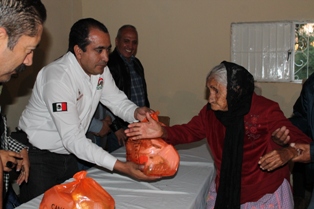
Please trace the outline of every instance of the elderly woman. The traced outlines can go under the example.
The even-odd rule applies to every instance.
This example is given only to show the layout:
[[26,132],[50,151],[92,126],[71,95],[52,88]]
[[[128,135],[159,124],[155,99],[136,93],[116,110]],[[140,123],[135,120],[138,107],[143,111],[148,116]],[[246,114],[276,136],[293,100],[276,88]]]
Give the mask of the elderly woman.
[[254,93],[254,78],[244,67],[225,61],[213,68],[207,77],[206,82],[209,92],[208,104],[204,106],[198,115],[194,117],[186,124],[169,127],[162,127],[147,114],[148,123],[132,123],[126,131],[127,136],[137,139],[162,137],[167,142],[172,144],[189,143],[206,138],[212,153],[216,169],[216,177],[211,185],[207,200],[207,208],[223,209],[252,208],[278,208],[293,209],[293,201],[289,179],[289,169],[286,163],[299,154],[294,147],[281,147],[272,141],[272,134],[277,128],[285,126],[289,130],[290,142],[298,142],[309,143],[311,140],[287,120],[278,105],[278,104]]

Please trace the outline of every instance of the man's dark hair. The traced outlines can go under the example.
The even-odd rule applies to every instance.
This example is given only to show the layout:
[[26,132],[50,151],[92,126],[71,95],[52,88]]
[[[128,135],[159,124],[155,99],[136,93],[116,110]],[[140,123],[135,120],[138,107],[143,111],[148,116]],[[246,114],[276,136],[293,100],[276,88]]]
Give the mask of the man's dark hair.
[[74,46],[76,45],[85,52],[86,50],[86,46],[90,44],[90,42],[88,38],[89,36],[90,29],[93,28],[99,29],[105,33],[109,33],[105,25],[102,23],[92,18],[84,18],[86,19],[81,19],[75,23],[74,24],[71,28],[71,30],[69,36],[69,42],[68,51],[72,52],[74,55]]
[[21,36],[24,35],[32,37],[36,36],[40,25],[43,25],[46,19],[46,7],[42,4],[41,0],[0,0],[0,27],[5,28],[9,38],[8,44],[8,48],[12,50]]

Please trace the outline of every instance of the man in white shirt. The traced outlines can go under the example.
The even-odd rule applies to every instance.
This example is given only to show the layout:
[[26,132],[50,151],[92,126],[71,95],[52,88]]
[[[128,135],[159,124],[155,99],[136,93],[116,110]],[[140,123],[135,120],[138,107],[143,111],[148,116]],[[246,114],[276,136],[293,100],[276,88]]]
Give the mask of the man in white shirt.
[[139,165],[129,162],[121,162],[98,146],[84,136],[99,102],[105,105],[115,114],[127,121],[131,122],[145,118],[145,113],[152,110],[145,107],[140,108],[128,99],[124,93],[117,88],[107,66],[111,45],[110,38],[107,28],[100,22],[91,18],[86,18],[78,21],[73,25],[70,32],[68,53],[45,67],[38,74],[29,103],[23,112],[18,125],[27,135],[32,146],[29,151],[29,157],[31,165],[29,183],[22,184],[20,192],[21,201],[25,202],[41,194],[54,185],[59,184],[72,177],[78,170],[75,157],[91,162],[110,170],[114,170],[140,180],[154,180],[159,177],[148,177],[141,172]]

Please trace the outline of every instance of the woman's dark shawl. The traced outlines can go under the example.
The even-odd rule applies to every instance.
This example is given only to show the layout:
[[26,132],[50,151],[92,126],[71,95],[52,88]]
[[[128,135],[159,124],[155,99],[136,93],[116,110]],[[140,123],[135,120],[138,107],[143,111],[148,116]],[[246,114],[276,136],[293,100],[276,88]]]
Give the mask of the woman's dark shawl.
[[227,71],[227,95],[228,111],[225,112],[221,111],[215,111],[215,114],[218,119],[226,128],[223,150],[219,186],[215,205],[215,209],[236,209],[240,208],[241,186],[241,176],[243,153],[244,127],[244,116],[249,112],[254,88],[254,77],[243,67],[233,63],[223,61],[222,64],[224,64]]

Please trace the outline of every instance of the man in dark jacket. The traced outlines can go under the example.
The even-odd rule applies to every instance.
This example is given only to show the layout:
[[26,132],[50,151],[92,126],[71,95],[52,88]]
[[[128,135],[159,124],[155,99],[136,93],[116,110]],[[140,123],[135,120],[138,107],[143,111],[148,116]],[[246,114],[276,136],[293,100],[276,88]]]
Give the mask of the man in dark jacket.
[[138,35],[135,27],[131,25],[123,25],[119,30],[117,36],[115,40],[116,47],[110,55],[108,65],[109,68],[117,86],[121,90],[134,102],[139,106],[145,106],[149,107],[149,103],[147,95],[147,90],[145,78],[144,73],[144,69],[139,59],[136,58],[135,55],[137,51],[138,41]]
[[[144,69],[139,59],[135,57],[137,51],[138,43],[138,34],[136,28],[132,25],[123,25],[118,31],[115,41],[116,46],[113,52],[110,54],[109,59],[108,66],[118,88],[126,94],[129,99],[139,106],[143,106],[150,107],[150,105],[147,94],[147,88],[144,73]],[[112,120],[112,124],[110,125],[111,131],[107,136],[107,143],[106,147],[107,151],[111,152],[122,146],[124,142],[127,138],[123,130],[129,125],[117,116],[113,116]],[[94,118],[92,122],[94,124],[98,121]],[[100,125],[102,123],[99,119]],[[105,128],[105,125],[102,126]]]
[[[314,141],[314,114],[313,110],[314,100],[314,74],[311,74],[308,78],[303,85],[300,95],[293,107],[293,114],[290,121],[307,135]],[[297,162],[294,165],[292,173],[293,175],[294,190],[294,194],[295,208],[304,208],[308,203],[305,191],[313,187],[313,182],[314,166],[313,159],[311,159],[312,162],[308,164],[305,164]],[[311,203],[307,208],[314,208],[314,199],[313,197],[314,193],[312,193]],[[310,146],[308,145],[305,146],[310,147],[311,152],[311,156],[313,156],[314,143],[312,142]],[[308,153],[307,151],[303,153]]]
[[[295,161],[292,172],[293,176],[293,185],[294,189],[293,191],[295,206],[295,208],[302,209],[307,207],[309,209],[314,207],[314,189],[312,195],[309,206],[305,191],[310,189],[313,187],[314,179],[313,181],[314,167],[314,104],[314,72],[308,78],[303,85],[300,95],[295,103],[293,107],[293,114],[290,119],[292,123],[313,140],[310,144],[294,144],[293,146],[297,149],[301,150],[300,155],[292,160]],[[282,137],[280,140],[276,141],[278,143],[289,144],[290,137]],[[284,129],[286,128],[282,129],[282,133],[286,130]]]

